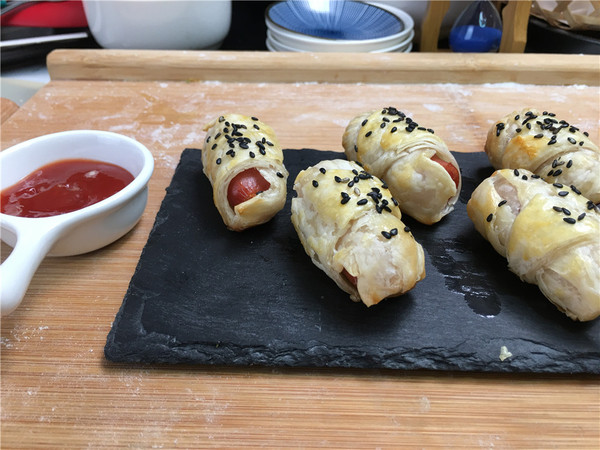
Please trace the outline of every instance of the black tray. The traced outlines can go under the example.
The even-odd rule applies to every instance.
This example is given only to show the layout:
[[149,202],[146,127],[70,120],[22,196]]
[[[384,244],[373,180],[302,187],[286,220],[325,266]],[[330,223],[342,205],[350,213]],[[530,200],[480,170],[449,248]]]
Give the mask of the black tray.
[[[525,284],[507,269],[507,264],[475,230],[466,213],[466,203],[476,185],[493,172],[485,154],[455,154],[463,176],[463,189],[455,210],[435,226],[422,225],[405,216],[404,220],[426,252],[426,278],[404,296],[388,299],[370,308],[354,302],[323,273],[312,264],[302,247],[290,221],[291,186],[298,171],[321,160],[343,157],[341,153],[310,150],[284,150],[286,167],[290,171],[288,201],[284,209],[269,223],[240,233],[227,231],[213,203],[211,186],[202,172],[200,150],[186,149],[173,177],[125,297],[108,336],[104,354],[109,361],[122,362],[324,367],[417,369],[472,371],[555,373],[600,373],[600,321],[581,323],[571,321],[544,298],[536,286]],[[502,360],[500,356],[503,345],[513,355]]]

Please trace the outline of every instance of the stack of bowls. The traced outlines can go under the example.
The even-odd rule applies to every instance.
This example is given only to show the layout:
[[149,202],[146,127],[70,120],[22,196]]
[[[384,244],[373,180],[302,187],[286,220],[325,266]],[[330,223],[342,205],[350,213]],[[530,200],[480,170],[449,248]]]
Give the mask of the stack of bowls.
[[410,15],[399,9],[385,4],[371,3],[349,0],[289,0],[268,5],[265,15],[267,34],[266,46],[271,51],[304,52],[411,52],[414,34],[414,22]]

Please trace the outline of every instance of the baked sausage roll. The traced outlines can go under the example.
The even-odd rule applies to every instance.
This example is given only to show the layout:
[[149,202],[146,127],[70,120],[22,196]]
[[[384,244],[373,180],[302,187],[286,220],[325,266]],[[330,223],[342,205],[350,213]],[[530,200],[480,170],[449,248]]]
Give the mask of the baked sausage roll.
[[300,172],[295,181],[294,188],[297,194],[291,205],[291,219],[305,250],[315,265],[325,272],[341,289],[350,294],[352,300],[371,306],[388,297],[397,296],[413,288],[425,275],[423,248],[415,240],[410,231],[401,220],[401,212],[384,183],[366,172],[360,165],[354,162],[339,159],[323,161]]
[[509,114],[493,125],[488,132],[485,150],[494,168],[526,169],[540,176],[549,183],[557,182],[569,186],[575,186],[589,199],[596,203],[600,202],[600,149],[590,139],[587,132],[583,132],[564,120],[557,119],[553,113],[528,108]]
[[215,119],[204,128],[207,134],[202,151],[203,170],[212,185],[214,202],[227,227],[232,230],[238,231],[267,222],[285,205],[288,173],[283,163],[283,152],[271,127],[256,118],[237,114],[226,114]]
[[462,181],[458,164],[442,139],[435,135],[433,130],[421,126],[396,108],[389,107],[378,111],[364,113],[351,120],[344,133],[342,142],[347,158],[361,163],[366,171],[384,180],[404,213],[425,224],[433,224],[452,211],[460,192]]
[[497,171],[476,188],[467,204],[467,212],[479,233],[490,242],[497,252],[507,258],[509,269],[524,281],[538,285],[545,296],[571,319],[583,321],[592,320],[600,315],[600,213],[592,201],[586,198],[576,189],[558,183],[550,184],[531,172],[523,169],[505,169]]

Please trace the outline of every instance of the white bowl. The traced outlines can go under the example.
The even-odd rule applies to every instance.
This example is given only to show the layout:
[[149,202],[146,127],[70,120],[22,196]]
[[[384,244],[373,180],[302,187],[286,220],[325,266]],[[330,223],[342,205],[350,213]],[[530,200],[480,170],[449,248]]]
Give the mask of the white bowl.
[[404,27],[401,32],[381,38],[360,40],[328,39],[311,36],[285,29],[271,21],[267,15],[265,19],[266,26],[272,37],[282,44],[291,48],[295,48],[299,51],[330,52],[369,52],[383,48],[387,48],[397,45],[406,40],[409,35],[414,32],[414,22],[410,16],[400,9],[385,5],[381,5],[380,7],[390,12],[397,17],[404,23]]
[[109,49],[141,49],[174,50],[212,49],[219,48],[230,29],[232,9],[231,0],[204,0],[200,1],[180,0],[83,0],[84,10],[92,36],[103,47]]
[[[341,49],[337,48],[333,50],[308,50],[281,42],[270,30],[267,30],[267,35],[266,46],[270,51],[287,52],[307,52],[311,51],[326,52],[353,52],[354,50],[345,48]],[[414,36],[414,31],[413,29],[406,39],[398,43],[388,46],[383,46],[375,48],[368,52],[373,53],[393,52],[403,51],[410,45],[412,44],[412,40]]]
[[134,227],[144,210],[147,202],[147,185],[154,168],[153,157],[147,148],[131,138],[110,132],[87,130],[78,130],[45,135],[19,144],[0,152],[0,189],[11,186],[35,170],[50,163],[65,159],[91,159],[116,164],[127,170],[134,176],[134,180],[118,192],[102,201],[72,212],[48,217],[31,218],[0,214],[1,239],[14,249],[0,267],[0,278],[2,282],[0,289],[1,315],[9,314],[19,305],[37,268],[45,256],[66,256],[84,253],[98,249],[120,238]]

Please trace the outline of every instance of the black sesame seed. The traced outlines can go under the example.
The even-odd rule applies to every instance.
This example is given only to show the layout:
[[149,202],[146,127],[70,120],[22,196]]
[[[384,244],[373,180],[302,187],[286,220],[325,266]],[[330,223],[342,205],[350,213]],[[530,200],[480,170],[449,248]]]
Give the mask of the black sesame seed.
[[486,220],[487,222],[491,222],[493,218],[493,214],[490,213],[487,217]]
[[434,130],[430,128],[428,128],[427,131],[432,134],[434,134]]
[[579,143],[579,146],[583,146],[584,144],[583,140],[582,142],[581,140]]
[[395,126],[391,128],[390,133],[395,133],[397,130],[397,126],[396,128]]
[[505,128],[505,124],[501,122],[496,124],[496,136],[499,136],[501,131]]
[[552,171],[551,169],[547,174],[547,176],[552,176],[554,173],[553,169]]
[[334,180],[338,183],[342,182],[342,179],[338,176],[336,176],[338,175],[334,176]]
[[554,176],[556,177],[560,175],[561,173],[562,175],[562,169],[558,169],[554,171]]
[[381,129],[385,128],[386,124],[387,123],[383,122],[380,124],[380,128],[383,128]]
[[558,188],[562,188],[564,186],[560,183],[557,182],[552,184],[553,186]]
[[318,182],[315,180],[313,180],[312,183],[313,187],[315,187],[315,188],[319,186]]
[[260,128],[257,124],[253,124],[253,128],[257,129],[255,130],[260,130]]
[[588,200],[587,204],[586,202],[587,208],[589,210],[595,209],[595,204],[592,202],[594,201]]
[[354,145],[354,148],[355,152],[358,152],[358,148],[357,145]]
[[586,131],[584,131],[583,134],[587,137],[589,137],[589,133]]
[[256,156],[254,152],[250,151],[249,154],[249,155],[251,158],[255,158],[255,156]]
[[220,116],[218,120],[220,122],[226,121],[225,120],[224,116]]
[[565,215],[570,216],[571,214],[570,210],[569,210],[566,208],[562,207],[562,211]]
[[559,206],[553,206],[553,209],[557,212],[563,212],[563,208]]
[[573,185],[570,186],[570,187],[572,191],[578,195],[581,195],[581,192]]
[[528,179],[527,175],[523,175],[521,178],[524,180],[528,180]]
[[259,119],[257,117],[253,116],[250,118],[254,121],[258,121]]
[[368,120],[366,119],[361,123],[361,127],[362,125],[363,127],[367,124]]
[[373,131],[368,131],[365,135],[365,137],[367,137],[371,136],[372,132]]
[[521,128],[516,128],[516,133],[519,133],[523,130]]
[[518,169],[514,169],[514,170],[513,172],[515,176],[519,176],[519,172]]
[[206,143],[209,143],[211,139],[211,136],[208,136],[206,140]]
[[577,218],[578,221],[581,221],[586,215],[586,213],[584,212],[580,214]]
[[572,160],[569,160],[567,164],[566,165],[567,168],[570,168],[572,166],[573,162]]
[[410,232],[410,228],[409,226],[405,226],[404,229],[405,232]]
[[216,143],[214,144],[213,144],[211,148],[212,150],[216,149],[217,145]]
[[576,140],[571,137],[569,137],[567,138],[568,142],[570,142],[572,144],[576,144],[577,142]]
[[276,175],[280,178],[284,178],[284,176],[281,172],[277,172]]
[[543,137],[544,135],[541,133],[537,134],[534,136],[534,138],[539,139]]
[[503,200],[499,202],[497,206],[499,207],[502,206],[507,203],[507,200]]
[[266,141],[266,144],[270,146],[274,146],[274,144],[272,142],[268,141]]
[[216,163],[218,165],[220,165],[222,160],[220,159],[222,158],[217,158]]
[[346,196],[343,196],[341,200],[341,204],[346,204],[350,199],[350,198],[346,193]]
[[392,235],[388,232],[384,230],[385,231],[381,231],[381,234],[387,239],[391,239]]
[[326,172],[326,169],[322,167],[318,170],[323,174],[327,173]]
[[263,146],[263,148],[259,148],[259,153],[260,151],[261,155],[266,155],[266,150],[264,148]]
[[576,222],[576,220],[575,219],[570,217],[565,217],[567,218],[563,218],[563,222],[564,221],[567,223],[571,224],[575,224]]
[[564,197],[568,195],[570,193],[567,191],[559,191],[558,194],[559,196]]
[[357,201],[358,206],[359,205],[363,205],[367,203],[369,201],[365,198],[363,198]]
[[527,123],[526,126],[527,129],[531,130],[531,124],[529,123]]
[[396,236],[398,233],[398,229],[396,228],[394,228],[390,230],[390,234],[393,236]]

